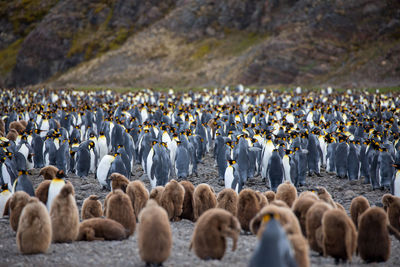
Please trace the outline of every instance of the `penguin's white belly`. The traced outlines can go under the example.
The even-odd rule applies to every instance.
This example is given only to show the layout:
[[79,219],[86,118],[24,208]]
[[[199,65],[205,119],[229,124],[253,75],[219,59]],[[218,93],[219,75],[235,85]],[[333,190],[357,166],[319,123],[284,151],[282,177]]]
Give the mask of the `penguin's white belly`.
[[43,122],[40,129],[41,130],[40,135],[42,138],[45,137],[49,129],[49,124],[47,120],[45,121],[43,121]]
[[52,180],[52,181],[50,184],[48,193],[48,197],[47,201],[46,206],[49,212],[50,212],[52,203],[55,198],[59,193],[64,185],[65,185],[65,181],[64,180],[60,181],[56,181]]
[[27,161],[27,159],[29,154],[29,150],[25,144],[21,145],[21,146],[19,150],[20,154],[21,152]]
[[106,138],[104,137],[100,137],[98,142],[99,152],[99,158],[100,162],[101,160],[104,156],[108,154],[108,150]]
[[394,184],[394,195],[398,197],[400,197],[400,171],[397,171],[396,174]]
[[96,169],[95,159],[95,155],[93,151],[94,150],[90,150],[90,168],[89,173],[95,173]]
[[5,206],[8,199],[12,196],[11,192],[7,190],[8,191],[0,193],[0,218],[4,217],[3,216]]
[[114,157],[110,155],[105,155],[100,162],[98,167],[97,170],[97,178],[101,186],[107,186],[107,181],[106,183],[107,176],[113,160],[114,160]]
[[[232,184],[234,179],[234,170],[232,166],[228,166],[225,171],[224,177],[225,187],[226,188],[232,188]],[[237,193],[236,187],[235,190]]]
[[147,157],[147,166],[146,173],[148,176],[151,181],[151,169],[153,161],[154,152],[153,148],[152,148],[149,153]]
[[3,164],[1,169],[3,178],[3,182],[8,184],[8,188],[11,189],[12,187],[11,178],[8,172],[7,167]]
[[287,181],[291,182],[290,171],[290,165],[289,158],[286,156],[284,156],[282,160],[283,165],[284,169],[284,175],[285,173],[284,177],[285,181]]

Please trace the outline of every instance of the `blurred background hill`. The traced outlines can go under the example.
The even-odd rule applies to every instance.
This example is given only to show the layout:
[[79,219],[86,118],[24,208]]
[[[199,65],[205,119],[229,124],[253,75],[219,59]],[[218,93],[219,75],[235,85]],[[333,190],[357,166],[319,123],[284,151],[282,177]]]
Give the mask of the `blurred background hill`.
[[96,1],[80,0],[1,0],[0,5],[0,87],[19,87],[38,84],[55,87],[90,86],[133,87],[184,87],[213,86],[231,84],[291,86],[289,85],[355,87],[400,86],[400,0],[262,0],[131,0],[100,0]]

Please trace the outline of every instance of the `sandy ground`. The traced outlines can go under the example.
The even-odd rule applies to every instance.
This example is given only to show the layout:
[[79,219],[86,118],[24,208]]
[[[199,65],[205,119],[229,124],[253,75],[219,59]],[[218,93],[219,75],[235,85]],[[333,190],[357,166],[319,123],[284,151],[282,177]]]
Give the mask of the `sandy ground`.
[[[62,244],[52,244],[46,254],[32,255],[21,255],[16,247],[15,234],[11,228],[7,218],[2,218],[0,222],[0,266],[127,266],[146,266],[139,257],[136,234],[127,240],[119,241],[78,242]],[[256,236],[250,235],[240,235],[236,252],[231,250],[231,240],[228,241],[228,248],[222,261],[201,261],[194,253],[188,250],[195,223],[187,220],[171,223],[173,235],[173,247],[171,255],[163,266],[247,266],[257,242]],[[363,185],[361,180],[351,184],[346,180],[339,180],[334,176],[323,171],[323,177],[307,177],[307,186],[299,189],[299,192],[314,186],[325,186],[336,201],[342,204],[348,212],[352,198],[361,195],[367,197],[372,205],[379,203],[382,195],[389,192],[380,190],[372,191],[370,185]],[[68,180],[72,182],[75,188],[77,204],[80,209],[85,198],[92,194],[97,194],[103,202],[108,191],[103,190],[93,175],[86,179],[81,179],[70,173]],[[218,172],[212,158],[208,154],[198,166],[198,175],[188,178],[194,185],[205,183],[212,185],[217,193],[224,188],[217,183]],[[380,264],[368,264],[368,266],[400,266],[400,243],[392,237],[391,256],[388,262]],[[312,266],[334,266],[334,259],[322,257],[311,251],[310,256]],[[266,192],[266,186],[259,176],[247,182],[246,187]],[[134,169],[135,173],[131,179],[142,179],[150,190],[150,185],[143,173],[141,166],[136,165]],[[31,178],[35,188],[43,179],[37,177],[39,170],[33,170]],[[358,256],[354,256],[351,264],[345,264],[352,266],[365,265]]]

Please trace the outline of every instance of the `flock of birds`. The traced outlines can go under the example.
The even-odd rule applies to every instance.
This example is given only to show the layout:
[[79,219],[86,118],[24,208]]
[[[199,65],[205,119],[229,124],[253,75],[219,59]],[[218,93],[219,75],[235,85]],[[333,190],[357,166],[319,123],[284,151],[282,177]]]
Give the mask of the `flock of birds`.
[[[170,222],[185,219],[196,221],[190,248],[202,259],[221,259],[225,253],[227,237],[233,238],[233,250],[241,230],[257,235],[260,240],[249,266],[262,266],[267,262],[276,266],[309,266],[309,248],[326,256],[330,255],[337,260],[350,260],[356,250],[364,261],[386,261],[390,254],[389,233],[400,239],[400,131],[398,127],[400,116],[400,98],[398,93],[374,94],[359,91],[335,92],[330,88],[302,93],[300,87],[289,93],[246,89],[239,85],[236,89],[208,90],[197,92],[157,92],[149,90],[125,93],[116,93],[110,90],[89,92],[65,90],[4,90],[0,92],[1,103],[0,136],[0,213],[9,216],[11,226],[17,233],[17,245],[22,253],[46,252],[51,242],[70,242],[76,240],[122,240],[133,234],[139,221],[138,240],[140,256],[147,264],[160,264],[169,257],[172,243]],[[341,179],[358,180],[364,177],[364,184],[371,184],[373,190],[387,187],[392,191],[382,198],[384,208],[370,207],[368,200],[361,196],[354,198],[350,209],[351,219],[340,204],[334,201],[325,188],[320,187],[298,194],[297,189],[307,185],[307,175],[321,176],[321,167]],[[64,179],[72,172],[83,179],[93,173],[103,189],[111,191],[102,204],[94,194],[83,202],[80,222],[72,184]],[[207,153],[211,153],[218,169],[218,182],[226,188],[216,195],[213,188],[207,184],[194,185],[186,179],[197,174],[197,166]],[[135,164],[140,164],[151,185],[150,193],[140,180],[131,181]],[[260,177],[265,183],[265,193],[246,188],[246,181]],[[38,167],[44,179],[35,190],[27,171]]]

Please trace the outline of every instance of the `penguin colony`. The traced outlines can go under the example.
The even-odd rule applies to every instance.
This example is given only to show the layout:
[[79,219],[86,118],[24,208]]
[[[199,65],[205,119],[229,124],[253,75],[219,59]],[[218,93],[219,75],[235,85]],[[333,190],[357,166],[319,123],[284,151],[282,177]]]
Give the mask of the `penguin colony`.
[[[200,259],[222,259],[226,249],[226,237],[232,238],[234,251],[240,232],[256,234],[260,240],[251,262],[252,267],[264,261],[257,253],[258,249],[266,249],[265,255],[277,256],[277,263],[292,259],[300,266],[309,266],[309,249],[334,258],[336,262],[351,260],[357,250],[365,262],[386,261],[390,255],[390,234],[400,238],[400,133],[399,129],[400,101],[398,94],[372,94],[356,92],[335,93],[329,88],[320,92],[297,93],[281,93],[263,90],[251,91],[239,86],[234,90],[208,90],[173,94],[173,90],[164,93],[145,90],[133,93],[117,94],[111,91],[85,92],[65,90],[1,91],[0,148],[0,206],[1,216],[9,216],[10,225],[17,234],[16,242],[21,253],[45,253],[52,242],[72,242],[78,240],[121,240],[133,235],[138,221],[139,254],[146,264],[162,264],[170,255],[172,243],[170,222],[185,219],[196,221],[190,247]],[[362,179],[373,189],[390,188],[391,193],[382,198],[384,209],[370,206],[367,199],[360,196],[354,199],[350,209],[351,219],[340,204],[336,202],[324,187],[307,189],[307,176],[320,176],[323,169],[341,179],[356,180]],[[104,212],[98,197],[93,195],[86,199],[82,208],[80,222],[72,184],[66,181],[70,173],[83,178],[94,174],[103,189],[111,191],[104,202]],[[184,179],[197,174],[197,167],[206,153],[213,154],[218,175],[215,179],[226,188],[217,195],[209,184],[194,185]],[[132,178],[135,165],[140,165],[151,186],[150,193],[143,183]],[[29,177],[29,170],[39,168],[44,180],[35,190]],[[245,187],[252,179],[261,179],[265,184],[265,192],[258,192]],[[284,249],[275,254],[276,248],[269,247],[270,240],[284,240]],[[158,257],[153,257],[149,250],[160,250]],[[159,245],[151,236],[159,232]],[[380,242],[379,250],[367,242]],[[372,237],[368,230],[372,228],[377,229]],[[156,222],[149,219],[158,216]]]

